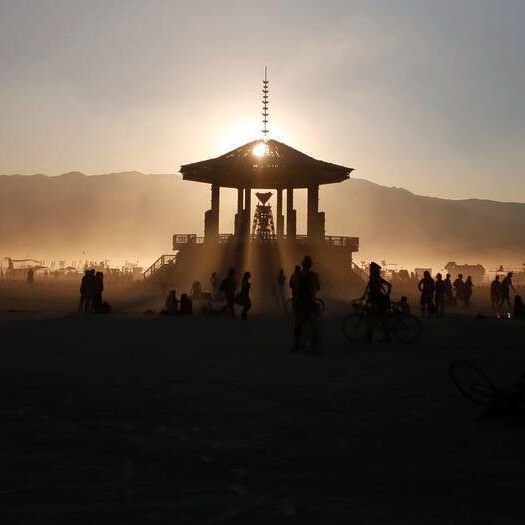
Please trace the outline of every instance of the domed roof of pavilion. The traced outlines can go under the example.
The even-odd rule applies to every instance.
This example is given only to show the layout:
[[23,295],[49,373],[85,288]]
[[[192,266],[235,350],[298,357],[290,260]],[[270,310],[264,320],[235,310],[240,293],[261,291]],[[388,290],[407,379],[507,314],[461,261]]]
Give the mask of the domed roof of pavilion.
[[180,172],[185,180],[216,184],[224,187],[279,188],[291,187],[296,188],[305,188],[309,186],[342,182],[349,178],[352,168],[318,160],[299,151],[281,142],[274,140],[261,141],[257,139],[216,158],[211,159],[181,166]]

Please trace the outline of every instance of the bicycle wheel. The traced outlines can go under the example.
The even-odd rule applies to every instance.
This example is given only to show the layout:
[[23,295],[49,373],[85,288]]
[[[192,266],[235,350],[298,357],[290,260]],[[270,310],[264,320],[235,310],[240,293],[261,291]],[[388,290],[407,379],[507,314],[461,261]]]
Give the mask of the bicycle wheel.
[[420,337],[422,330],[422,326],[421,322],[418,318],[411,314],[400,315],[399,314],[393,316],[390,320],[390,329],[394,337],[400,342],[408,344],[416,341]]
[[370,334],[370,320],[361,313],[355,312],[357,313],[352,313],[343,318],[342,325],[342,329],[345,336],[348,340],[353,342],[364,341]]
[[486,374],[473,364],[466,361],[454,361],[449,366],[449,374],[452,381],[458,389],[467,399],[476,404],[482,406],[488,406],[497,393],[497,389],[491,380]]

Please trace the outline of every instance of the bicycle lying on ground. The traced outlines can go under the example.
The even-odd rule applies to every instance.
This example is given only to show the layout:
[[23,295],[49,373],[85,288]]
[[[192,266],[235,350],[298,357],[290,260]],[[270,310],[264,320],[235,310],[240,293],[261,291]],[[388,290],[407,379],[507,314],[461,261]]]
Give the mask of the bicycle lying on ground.
[[352,301],[354,311],[343,318],[342,325],[342,329],[344,334],[349,341],[356,342],[371,340],[374,332],[378,327],[385,335],[385,337],[388,341],[390,333],[397,341],[408,344],[415,342],[420,336],[422,332],[422,326],[421,322],[417,317],[410,313],[405,311],[400,303],[392,302],[387,310],[383,313],[379,314],[373,311],[370,305],[366,303],[361,299]]
[[[285,307],[286,315],[291,318],[294,314],[294,309],[293,300],[292,298],[288,298],[285,303]],[[319,298],[315,298],[315,302],[319,315],[323,314],[325,310],[325,304],[323,300]]]
[[449,364],[449,374],[452,381],[464,397],[473,403],[484,408],[484,413],[479,417],[514,417],[525,418],[525,374],[522,375],[519,382],[514,385],[511,389],[503,389],[495,385],[493,381],[476,365],[468,361],[462,360],[455,360]]

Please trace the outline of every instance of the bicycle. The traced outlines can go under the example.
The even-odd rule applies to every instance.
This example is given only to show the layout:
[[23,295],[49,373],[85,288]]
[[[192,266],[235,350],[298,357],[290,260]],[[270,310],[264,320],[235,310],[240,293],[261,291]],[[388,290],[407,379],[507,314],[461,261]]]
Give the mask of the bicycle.
[[491,378],[475,364],[465,360],[455,360],[450,363],[449,368],[449,376],[454,384],[463,396],[471,402],[485,409],[480,417],[517,417],[521,418],[525,417],[525,374],[522,375],[519,382],[515,384],[513,389],[503,389],[495,385]]
[[[285,303],[285,310],[287,317],[293,317],[294,313],[294,307],[293,300],[292,298],[288,298]],[[324,301],[320,298],[315,298],[315,302],[319,315],[323,314],[325,310],[325,305]]]
[[359,342],[367,340],[371,340],[375,327],[380,324],[388,340],[389,333],[398,341],[402,343],[409,344],[418,340],[422,332],[422,326],[421,322],[417,317],[410,313],[405,311],[400,303],[392,302],[383,314],[379,314],[373,311],[372,307],[361,299],[351,301],[355,311],[344,317],[342,321],[342,329],[345,336],[350,342]]

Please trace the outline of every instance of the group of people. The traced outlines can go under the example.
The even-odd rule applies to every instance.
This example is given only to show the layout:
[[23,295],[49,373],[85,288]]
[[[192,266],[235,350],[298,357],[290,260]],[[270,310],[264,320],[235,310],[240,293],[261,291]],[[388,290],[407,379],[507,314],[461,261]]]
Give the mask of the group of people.
[[80,300],[78,310],[80,312],[85,312],[108,313],[110,309],[109,304],[103,301],[104,277],[102,272],[90,269],[85,271],[81,281],[80,292]]
[[449,273],[447,273],[444,280],[441,273],[437,273],[435,280],[431,275],[429,271],[425,271],[418,284],[418,289],[420,293],[420,303],[421,313],[422,317],[435,315],[439,317],[444,315],[445,306],[455,306],[461,303],[466,307],[468,307],[472,298],[474,285],[471,276],[468,276],[465,281],[461,272],[453,282]]
[[[513,311],[513,317],[517,319],[525,319],[525,308],[521,296],[517,293],[512,281],[513,276],[513,272],[508,272],[504,278],[500,280],[500,276],[496,275],[490,286],[490,297],[492,307],[499,315],[504,308],[507,308]],[[510,297],[511,291],[515,293],[513,304]]]
[[185,293],[181,294],[180,299],[181,300],[177,299],[176,290],[172,289],[169,293],[165,301],[164,307],[161,312],[162,315],[182,315],[187,316],[193,314],[193,303],[189,296]]
[[212,285],[215,285],[213,291],[214,298],[222,294],[225,302],[219,313],[230,313],[233,318],[236,318],[235,305],[242,307],[241,314],[241,320],[247,321],[248,313],[252,306],[250,295],[251,287],[251,273],[247,271],[243,274],[239,292],[236,277],[236,272],[234,268],[230,268],[226,277],[220,283],[216,274],[212,274]]

